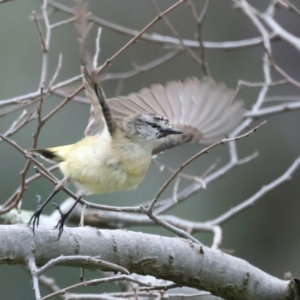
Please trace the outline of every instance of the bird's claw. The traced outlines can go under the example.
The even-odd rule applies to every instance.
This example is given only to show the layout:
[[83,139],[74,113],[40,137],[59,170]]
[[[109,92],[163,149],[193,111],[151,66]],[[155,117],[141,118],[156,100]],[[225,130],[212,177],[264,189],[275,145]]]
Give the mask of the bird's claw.
[[58,209],[61,215],[61,217],[57,224],[54,228],[54,229],[58,229],[59,231],[57,240],[59,240],[63,232],[64,226],[64,224],[69,214],[63,214],[58,206]]
[[55,209],[59,212],[61,217],[57,224],[53,229],[58,229],[59,231],[58,237],[57,240],[59,240],[63,232],[63,230],[64,224],[69,214],[67,213],[63,213],[60,208],[60,207],[57,203],[53,203],[52,206],[55,206]]
[[40,208],[36,208],[38,209],[34,212],[29,221],[28,223],[29,227],[32,221],[32,229],[34,235],[35,233],[35,227],[36,229],[39,225],[39,222],[40,216],[42,212],[42,209]]

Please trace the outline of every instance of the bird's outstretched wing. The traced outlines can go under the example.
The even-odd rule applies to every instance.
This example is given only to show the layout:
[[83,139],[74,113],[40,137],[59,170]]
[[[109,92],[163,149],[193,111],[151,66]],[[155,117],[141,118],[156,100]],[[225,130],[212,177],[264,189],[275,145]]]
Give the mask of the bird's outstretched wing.
[[113,116],[116,121],[121,124],[123,119],[128,116],[138,113],[148,112],[167,117],[171,123],[178,129],[184,132],[182,135],[172,135],[162,140],[158,147],[153,150],[153,154],[155,154],[181,144],[188,142],[194,142],[206,144],[213,142],[223,137],[241,122],[245,111],[242,100],[233,102],[235,91],[226,87],[224,83],[217,83],[211,78],[205,77],[201,81],[196,78],[189,78],[182,83],[178,81],[172,81],[163,86],[159,84],[152,85],[150,88],[144,88],[138,93],[133,93],[125,97],[121,96],[116,98],[109,99],[108,102]]

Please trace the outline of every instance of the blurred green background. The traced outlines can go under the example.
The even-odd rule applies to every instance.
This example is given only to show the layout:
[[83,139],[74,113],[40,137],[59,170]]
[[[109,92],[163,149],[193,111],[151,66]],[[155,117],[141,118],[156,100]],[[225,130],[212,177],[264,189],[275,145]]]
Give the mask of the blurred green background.
[[[202,190],[169,213],[191,220],[204,221],[215,218],[233,206],[247,199],[265,185],[279,177],[300,154],[300,111],[294,111],[268,117],[266,126],[248,138],[237,142],[240,159],[259,151],[259,158],[240,166]],[[246,259],[252,264],[273,275],[282,278],[284,273],[290,271],[295,277],[300,275],[299,253],[300,249],[299,226],[300,206],[299,169],[290,182],[279,187],[266,195],[252,208],[245,211],[224,225],[222,248],[234,250],[234,255]],[[39,15],[41,2],[34,0],[16,0],[0,5],[0,100],[32,92],[38,89],[42,56],[39,37],[34,22],[28,19],[34,9]],[[205,54],[213,78],[235,88],[238,80],[263,81],[262,64],[263,50],[261,46],[233,51],[206,50]],[[259,36],[257,30],[240,9],[233,9],[232,1],[213,1],[203,27],[203,37],[205,41],[222,41],[246,39]],[[81,138],[89,116],[89,107],[73,101],[48,121],[42,130],[38,147],[46,147],[72,143]],[[92,0],[89,7],[93,14],[110,21],[139,31],[158,14],[151,0]],[[185,53],[157,68],[124,81],[122,94],[136,91],[153,83],[165,83],[173,78],[183,80],[189,76],[203,76],[201,68]],[[76,31],[72,23],[53,30],[49,55],[48,81],[56,67],[59,53],[63,54],[63,65],[57,82],[67,79],[78,74],[80,65]],[[161,172],[153,165],[145,180],[136,191],[90,196],[89,200],[105,204],[118,205],[132,205],[152,199],[169,175],[168,171]],[[20,184],[19,172],[27,160],[10,146],[0,141],[0,182],[1,202],[5,201]],[[120,72],[132,69],[132,63],[145,64],[169,51],[162,45],[141,40],[128,49],[107,68],[106,72]],[[29,276],[20,267],[0,266],[0,291],[3,299],[33,299]],[[276,62],[295,79],[299,80],[299,53],[291,45],[277,40],[273,45],[273,56]],[[195,39],[196,25],[187,6],[183,5],[167,16],[182,38]],[[102,63],[131,38],[103,28],[102,32],[100,62]],[[227,146],[220,146],[185,170],[188,174],[201,175],[217,158],[221,159],[218,168],[228,161]],[[198,145],[185,145],[160,156],[159,161],[175,168],[202,148]],[[44,198],[52,191],[53,187],[45,178],[29,186],[24,198],[22,208],[33,210],[36,206],[36,194]],[[276,19],[294,35],[300,36],[300,18],[285,8],[279,8]],[[79,280],[79,269],[56,268],[46,275],[54,275],[61,288]],[[24,148],[31,148],[33,140],[32,135],[37,124],[34,120],[12,137]],[[248,110],[256,100],[260,88],[243,87],[237,98],[244,98]],[[289,84],[271,88],[268,95],[298,95],[299,90]],[[21,111],[0,118],[0,133],[5,132]],[[43,115],[63,100],[52,95],[44,102]],[[108,97],[115,96],[118,81],[106,81],[103,86]],[[161,21],[148,31],[173,36],[162,20]],[[143,227],[134,230],[172,236],[174,235],[161,228]],[[69,18],[65,13],[57,12],[50,18],[51,22]],[[270,1],[248,1],[259,9],[265,9]],[[203,243],[210,245],[212,236],[208,234],[197,234]],[[88,49],[93,53],[96,29],[94,25]],[[161,9],[168,8],[174,1],[159,1]],[[63,201],[67,196],[62,193],[56,197],[56,202]],[[86,278],[96,277],[97,273],[86,271]],[[103,292],[105,288],[98,286],[88,290]],[[60,1],[71,8],[75,5],[72,1]],[[204,1],[195,1],[199,11]],[[173,194],[170,188],[164,194],[164,198]],[[281,79],[274,72],[273,79]],[[181,188],[189,182],[182,181]],[[45,213],[51,213],[52,206]]]

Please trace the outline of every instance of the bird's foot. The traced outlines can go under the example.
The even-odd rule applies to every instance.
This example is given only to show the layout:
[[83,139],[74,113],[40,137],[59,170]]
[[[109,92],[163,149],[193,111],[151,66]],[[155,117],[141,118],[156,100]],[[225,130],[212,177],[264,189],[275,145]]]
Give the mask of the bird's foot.
[[65,222],[68,217],[70,213],[70,211],[66,212],[68,213],[63,213],[60,208],[60,206],[54,203],[53,205],[55,205],[55,210],[56,208],[59,212],[61,217],[57,224],[54,228],[54,229],[58,229],[59,231],[57,240],[59,240],[63,232]]
[[40,216],[42,212],[43,208],[40,204],[38,207],[31,217],[28,223],[29,227],[32,221],[32,229],[34,235],[35,233],[35,227],[36,229],[39,225]]
[[57,209],[60,214],[61,217],[57,224],[54,228],[59,230],[58,239],[56,240],[59,240],[63,232],[65,222],[77,204],[80,200],[82,196],[80,195],[76,200],[72,207],[65,213],[62,212],[59,205],[58,205],[54,203],[53,205],[55,205],[55,209]]

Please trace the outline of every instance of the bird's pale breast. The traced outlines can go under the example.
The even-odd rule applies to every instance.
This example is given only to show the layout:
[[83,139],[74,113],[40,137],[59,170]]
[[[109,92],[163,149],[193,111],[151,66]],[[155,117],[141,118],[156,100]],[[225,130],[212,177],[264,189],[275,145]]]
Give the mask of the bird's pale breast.
[[83,193],[88,194],[98,194],[121,190],[135,189],[142,181],[149,167],[151,160],[151,149],[146,149],[141,145],[126,142],[122,143],[113,144],[110,139],[104,139],[98,136],[88,137],[82,140],[75,145],[65,161],[60,164],[60,168],[64,175],[74,181],[78,184]]

